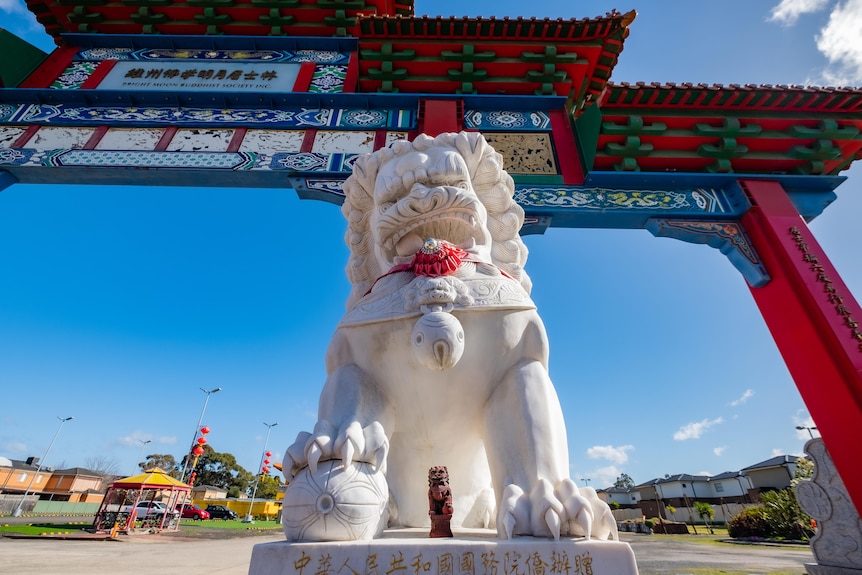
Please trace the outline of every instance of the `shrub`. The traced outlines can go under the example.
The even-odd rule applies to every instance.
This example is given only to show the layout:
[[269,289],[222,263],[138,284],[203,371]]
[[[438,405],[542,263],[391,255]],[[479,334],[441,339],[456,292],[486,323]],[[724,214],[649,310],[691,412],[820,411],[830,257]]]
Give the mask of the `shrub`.
[[761,498],[764,508],[765,519],[770,528],[771,536],[781,538],[800,540],[808,539],[814,534],[809,517],[801,510],[795,495],[795,490],[791,488],[762,493]]
[[771,529],[769,524],[766,519],[763,506],[746,508],[741,512],[732,518],[728,528],[728,533],[731,538],[738,538],[757,537],[768,538],[771,534]]

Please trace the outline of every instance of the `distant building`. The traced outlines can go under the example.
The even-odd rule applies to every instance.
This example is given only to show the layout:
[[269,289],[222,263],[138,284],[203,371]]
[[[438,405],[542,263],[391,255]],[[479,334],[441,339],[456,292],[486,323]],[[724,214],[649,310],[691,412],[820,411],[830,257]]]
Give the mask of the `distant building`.
[[212,499],[225,499],[227,496],[227,490],[219,487],[207,485],[197,485],[192,487],[191,492],[191,498],[194,500],[205,499],[203,500]]
[[791,455],[780,455],[744,468],[739,472],[748,476],[751,483],[751,489],[750,494],[755,501],[759,500],[760,492],[783,489],[791,486],[791,482],[795,477],[799,457]]
[[635,487],[624,488],[618,487],[611,487],[606,489],[597,490],[598,497],[610,505],[613,502],[619,504],[620,508],[636,508],[640,498],[640,491]]

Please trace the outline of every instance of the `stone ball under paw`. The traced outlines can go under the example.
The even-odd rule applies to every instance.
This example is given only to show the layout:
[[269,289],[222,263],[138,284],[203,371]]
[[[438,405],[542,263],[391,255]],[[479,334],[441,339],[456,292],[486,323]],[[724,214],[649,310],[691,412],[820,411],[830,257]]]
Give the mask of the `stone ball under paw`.
[[315,474],[307,467],[300,471],[285,491],[282,512],[282,524],[288,541],[333,541],[370,540],[385,528],[387,520],[388,487],[384,475],[368,463],[352,463],[345,465],[341,460],[332,460],[319,463]]

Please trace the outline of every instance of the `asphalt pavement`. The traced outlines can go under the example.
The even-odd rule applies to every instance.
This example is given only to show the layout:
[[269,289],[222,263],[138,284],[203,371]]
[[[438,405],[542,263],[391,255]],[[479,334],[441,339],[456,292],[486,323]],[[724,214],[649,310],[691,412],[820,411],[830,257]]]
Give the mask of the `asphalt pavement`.
[[[277,531],[227,538],[226,532],[214,536],[219,539],[182,537],[166,534],[121,536],[114,540],[60,540],[43,537],[31,539],[0,538],[0,573],[19,575],[89,575],[107,573],[153,575],[247,575],[253,546],[257,544],[283,540],[283,534]],[[727,572],[754,574],[782,573],[804,575],[804,564],[813,562],[813,554],[805,547],[704,543],[654,535],[622,533],[621,540],[631,543],[637,561],[640,575],[680,575],[692,573]]]

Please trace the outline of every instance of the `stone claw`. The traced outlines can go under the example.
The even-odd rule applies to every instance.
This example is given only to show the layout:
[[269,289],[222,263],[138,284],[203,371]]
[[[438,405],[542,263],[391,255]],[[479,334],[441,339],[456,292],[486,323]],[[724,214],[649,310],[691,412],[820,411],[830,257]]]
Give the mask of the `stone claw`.
[[332,453],[333,437],[335,434],[335,428],[331,423],[325,420],[319,420],[315,426],[313,434],[309,437],[304,450],[306,458],[307,464],[312,473],[316,473],[318,463],[332,458]]
[[592,531],[595,539],[619,541],[618,530],[615,519],[607,503],[606,503],[599,498],[595,490],[591,487],[585,487],[579,490],[581,495],[589,502],[594,517]]
[[509,539],[516,535],[528,535],[558,539],[562,535],[577,537],[618,540],[616,522],[607,504],[600,500],[594,490],[590,488],[578,489],[571,479],[560,480],[554,487],[548,480],[541,479],[534,485],[530,494],[526,494],[522,488],[513,484],[507,485],[504,490],[497,516],[497,526],[498,538]]
[[298,434],[294,443],[287,448],[283,462],[290,465],[284,465],[282,472],[285,478],[288,483],[292,482],[296,475],[302,468],[306,466],[307,460],[305,454],[305,447],[311,435],[310,433],[303,431]]
[[514,484],[510,484],[505,487],[498,512],[497,519],[497,530],[499,539],[510,539],[515,535],[522,534],[529,524],[529,499],[521,488]]
[[546,537],[550,536],[557,540],[559,539],[563,512],[563,504],[555,497],[553,486],[546,479],[540,479],[534,487],[530,495],[532,535]]
[[363,428],[359,422],[354,420],[346,424],[337,433],[335,428],[329,421],[321,420],[315,426],[313,433],[300,432],[295,441],[286,451],[284,462],[290,464],[283,471],[286,481],[292,481],[303,467],[307,466],[312,473],[316,473],[319,463],[327,460],[341,458],[346,464],[355,461],[370,463],[385,474],[389,443],[382,425],[376,421]]
[[588,541],[591,537],[594,515],[591,504],[581,493],[575,484],[571,479],[567,478],[559,482],[555,488],[555,494],[558,500],[563,504],[564,510],[562,532],[571,536],[585,537]]
[[341,453],[341,457],[345,464],[352,462],[356,454],[362,454],[365,449],[365,439],[362,428],[358,421],[354,420],[341,429],[334,445],[334,453]]

